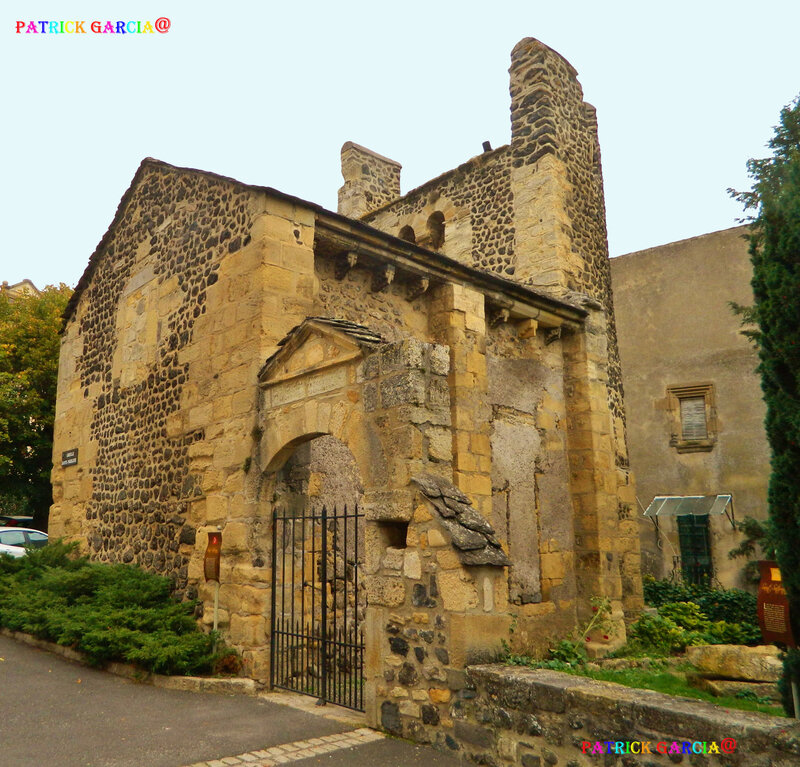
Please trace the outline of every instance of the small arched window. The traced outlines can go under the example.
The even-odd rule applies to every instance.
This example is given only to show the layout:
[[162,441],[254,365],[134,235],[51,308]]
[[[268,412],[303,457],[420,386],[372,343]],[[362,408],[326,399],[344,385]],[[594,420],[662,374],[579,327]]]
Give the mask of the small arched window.
[[414,230],[411,226],[405,225],[407,226],[402,227],[399,233],[399,238],[412,243],[416,243],[416,238]]
[[445,232],[444,216],[442,212],[436,210],[428,219],[427,224],[430,242],[431,249],[439,249],[444,244]]

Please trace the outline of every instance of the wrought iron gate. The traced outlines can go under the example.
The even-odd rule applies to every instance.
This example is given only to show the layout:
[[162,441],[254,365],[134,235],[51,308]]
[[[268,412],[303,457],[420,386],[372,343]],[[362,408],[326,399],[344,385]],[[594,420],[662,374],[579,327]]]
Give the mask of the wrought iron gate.
[[271,686],[319,697],[321,702],[328,702],[363,711],[363,680],[364,640],[362,626],[366,604],[365,593],[359,579],[359,563],[362,559],[363,531],[359,529],[363,516],[355,505],[353,512],[333,510],[330,514],[324,505],[320,510],[297,513],[275,509],[273,513],[271,645]]

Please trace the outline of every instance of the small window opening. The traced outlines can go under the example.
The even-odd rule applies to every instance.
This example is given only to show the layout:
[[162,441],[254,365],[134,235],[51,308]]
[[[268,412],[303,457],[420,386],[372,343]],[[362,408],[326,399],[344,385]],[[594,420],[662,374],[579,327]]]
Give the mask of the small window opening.
[[430,244],[433,249],[439,249],[444,244],[445,232],[444,216],[442,212],[436,210],[428,219],[427,224],[430,240]]
[[416,238],[414,230],[411,226],[405,225],[407,226],[402,227],[399,233],[399,238],[412,243],[416,243]]
[[706,416],[706,399],[703,395],[693,397],[683,397],[679,399],[680,407],[680,415],[682,439],[689,440],[706,439],[708,435]]
[[378,530],[380,531],[381,541],[384,548],[394,548],[403,549],[407,547],[407,542],[408,522],[385,522],[378,522]]

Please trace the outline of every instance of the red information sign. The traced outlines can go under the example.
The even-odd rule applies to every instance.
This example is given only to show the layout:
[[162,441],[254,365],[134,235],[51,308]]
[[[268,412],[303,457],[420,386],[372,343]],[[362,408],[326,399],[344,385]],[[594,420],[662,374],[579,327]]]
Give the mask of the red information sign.
[[780,571],[776,562],[764,560],[759,562],[759,566],[761,578],[759,584],[757,610],[759,623],[764,641],[769,643],[776,642],[783,643],[790,647],[797,647],[792,631],[789,610],[789,606]]
[[221,532],[213,531],[208,533],[208,543],[204,558],[204,571],[206,581],[213,580],[219,582],[220,568],[221,543],[222,537]]

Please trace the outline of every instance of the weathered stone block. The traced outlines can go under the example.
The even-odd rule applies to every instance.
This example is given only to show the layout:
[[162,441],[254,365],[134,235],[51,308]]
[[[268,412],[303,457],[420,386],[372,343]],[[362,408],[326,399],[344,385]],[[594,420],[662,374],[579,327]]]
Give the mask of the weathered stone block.
[[423,405],[425,401],[426,389],[424,375],[419,371],[406,371],[383,379],[380,383],[381,404],[383,408],[391,408],[402,404]]
[[389,701],[384,701],[381,705],[381,725],[384,730],[398,736],[402,736],[402,721],[400,718],[399,709],[397,704]]
[[405,588],[404,583],[399,579],[390,577],[372,576],[367,579],[366,588],[368,603],[374,605],[382,605],[391,607],[402,605],[405,601]]
[[248,616],[232,615],[230,622],[230,632],[229,634],[231,643],[235,645],[245,645],[253,647],[257,647],[266,644],[266,619],[260,616]]
[[725,678],[735,680],[763,682],[775,682],[781,678],[783,665],[779,658],[780,650],[772,645],[752,647],[737,645],[706,645],[687,648],[687,659],[705,676]]
[[458,719],[454,721],[454,733],[456,738],[469,744],[483,748],[492,748],[495,744],[495,736],[491,729],[474,724],[467,721]]

